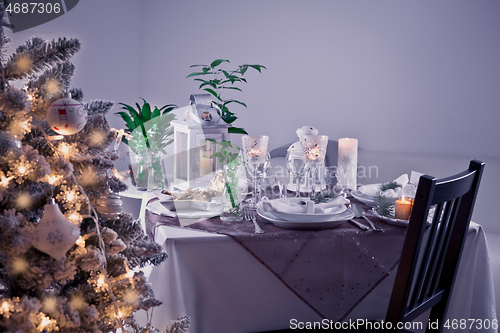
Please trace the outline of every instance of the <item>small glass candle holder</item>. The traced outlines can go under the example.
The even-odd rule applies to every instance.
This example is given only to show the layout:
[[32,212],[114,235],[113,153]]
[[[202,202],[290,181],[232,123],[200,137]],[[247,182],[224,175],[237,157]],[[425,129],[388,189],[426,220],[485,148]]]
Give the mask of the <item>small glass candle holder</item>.
[[324,165],[325,158],[328,141],[328,136],[322,135],[302,135],[300,139],[303,151],[303,158],[306,163],[308,169],[313,177],[312,181],[311,192],[311,198],[315,198],[316,194],[315,184],[318,172],[317,171],[318,166]]
[[262,135],[254,136],[246,135],[242,137],[242,144],[244,160],[246,165],[248,169],[252,175],[253,180],[252,189],[252,199],[251,207],[256,209],[258,201],[258,185],[257,183],[259,167],[265,164],[266,162],[267,149],[269,140],[269,136]]
[[405,220],[409,220],[410,215],[413,204],[413,200],[408,198],[405,198],[404,196],[400,198],[395,200],[395,217],[396,219]]

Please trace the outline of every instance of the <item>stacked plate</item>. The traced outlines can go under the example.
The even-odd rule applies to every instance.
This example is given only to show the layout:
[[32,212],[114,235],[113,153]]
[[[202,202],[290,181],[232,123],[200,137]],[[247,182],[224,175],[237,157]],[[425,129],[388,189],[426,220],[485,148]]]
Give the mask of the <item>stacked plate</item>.
[[[353,197],[371,207],[375,206],[375,203],[374,198],[377,193],[380,192],[380,186],[383,184],[379,183],[375,183],[377,184],[372,184],[364,185],[360,186],[357,190],[352,191],[351,194]],[[395,200],[401,196],[387,196],[385,197]]]
[[[354,213],[344,205],[339,205],[328,208],[326,208],[324,213],[313,214],[301,213],[291,213],[283,211],[264,211],[260,206],[257,210],[257,212],[260,216],[274,224],[281,227],[295,229],[322,229],[335,227],[349,219],[354,217]],[[297,198],[289,198],[289,204],[299,204],[298,201],[302,201],[305,199]],[[282,199],[275,199],[271,201],[280,200]]]

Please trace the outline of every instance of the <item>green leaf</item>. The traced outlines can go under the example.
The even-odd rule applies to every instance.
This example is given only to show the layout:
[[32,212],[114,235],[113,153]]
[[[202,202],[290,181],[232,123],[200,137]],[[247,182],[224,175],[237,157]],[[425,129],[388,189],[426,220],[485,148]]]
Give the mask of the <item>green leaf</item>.
[[228,130],[229,133],[238,134],[244,134],[248,135],[248,133],[242,128],[233,127],[229,127]]
[[202,89],[208,92],[218,99],[219,100],[221,100],[222,102],[222,100],[215,91],[209,88],[204,88],[206,89]]
[[157,107],[155,107],[151,117],[154,118],[160,116],[161,112],[160,111]]
[[248,66],[246,65],[241,65],[240,67],[239,65],[240,71],[240,72],[243,76],[248,69]]
[[208,85],[215,89],[218,87],[213,83],[209,81],[202,83],[199,87],[199,89],[203,88],[203,87]]
[[211,157],[224,158],[224,155],[222,153],[218,152],[213,154],[212,153]]
[[147,121],[151,119],[151,108],[149,104],[143,98],[144,103],[142,109],[142,117],[144,121]]
[[228,62],[229,64],[229,60],[219,59],[217,59],[212,62],[210,66],[212,69],[218,66],[222,63],[224,62]]
[[264,66],[260,65],[247,65],[250,67],[255,69],[261,73],[261,69],[263,68],[264,69],[268,69]]
[[210,71],[211,68],[209,67],[204,67],[202,70],[203,73],[206,74]]
[[217,142],[215,139],[209,138],[205,140],[211,142],[214,144],[218,143]]
[[245,106],[243,107],[247,107],[248,106],[244,103],[237,100],[227,100],[224,102],[224,106],[225,105],[232,103],[236,103]]
[[205,73],[201,72],[196,72],[189,74],[186,78],[192,77],[194,76],[205,75]]
[[242,91],[240,88],[236,87],[225,87],[225,86],[221,88],[226,89],[230,89],[235,90]]
[[[137,111],[132,107],[126,104],[120,103],[118,103],[124,106],[121,109],[127,110],[131,116],[135,118],[135,117],[139,118],[141,117]],[[138,109],[140,110],[140,106]]]
[[199,67],[203,66],[206,67],[206,65],[192,65],[188,68]]
[[129,115],[127,113],[123,112],[118,112],[114,114],[119,114],[126,123],[130,130],[134,130],[136,127],[133,121]]
[[238,117],[234,116],[231,114],[226,113],[222,118],[224,121],[225,122],[229,124],[233,123],[237,118]]

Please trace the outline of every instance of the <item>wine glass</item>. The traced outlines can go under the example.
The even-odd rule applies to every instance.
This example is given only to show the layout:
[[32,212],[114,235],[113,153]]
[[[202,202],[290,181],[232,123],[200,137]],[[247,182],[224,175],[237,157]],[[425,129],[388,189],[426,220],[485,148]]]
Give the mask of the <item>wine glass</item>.
[[307,165],[307,169],[309,169],[312,175],[311,198],[315,198],[316,194],[316,190],[315,186],[316,178],[318,173],[317,170],[318,166],[320,166],[324,164],[326,154],[326,150],[328,142],[328,136],[322,135],[302,135],[300,139],[303,151],[303,158]]
[[[253,199],[250,205],[253,209],[257,207],[258,197],[258,186],[257,182],[259,174],[259,169],[262,168],[261,171],[268,171],[264,168],[266,163],[267,149],[269,137],[264,135],[256,136],[244,135],[246,136],[242,136],[242,140],[243,154],[246,167],[249,172],[252,176],[253,180],[252,191],[252,197]],[[267,168],[270,166],[267,164]]]
[[300,184],[301,180],[305,173],[306,169],[306,164],[304,160],[302,155],[296,154],[292,151],[288,151],[286,157],[286,166],[288,171],[293,178],[293,180],[296,184],[296,193],[295,197],[300,197]]

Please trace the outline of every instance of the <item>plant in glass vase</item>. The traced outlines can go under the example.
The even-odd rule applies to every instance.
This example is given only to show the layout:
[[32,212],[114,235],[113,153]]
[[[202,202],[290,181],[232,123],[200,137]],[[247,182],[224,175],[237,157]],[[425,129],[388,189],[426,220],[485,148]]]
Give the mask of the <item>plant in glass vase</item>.
[[213,139],[206,139],[207,141],[212,142],[216,149],[216,153],[212,154],[211,157],[219,158],[219,161],[223,167],[224,183],[224,189],[222,199],[222,203],[223,211],[220,218],[224,221],[238,221],[242,220],[242,192],[240,188],[240,184],[242,160],[239,147],[233,147],[231,141],[222,140],[220,143]]
[[[227,90],[234,90],[242,92],[241,88],[237,87],[236,84],[248,81],[243,77],[249,68],[256,70],[260,73],[262,69],[268,69],[264,66],[255,64],[247,64],[239,65],[237,69],[227,70],[220,67],[223,63],[229,63],[229,60],[220,59],[216,59],[209,65],[193,65],[189,68],[197,67],[201,67],[201,71],[191,73],[186,77],[197,77],[193,80],[201,82],[199,88],[209,93],[214,96],[216,100],[214,102],[220,110],[219,114],[224,122],[231,125],[237,118],[234,113],[229,110],[229,105],[235,103],[247,107],[246,103],[233,99],[226,99],[222,95],[222,91]],[[229,133],[244,134],[249,134],[242,128],[231,126],[228,130]],[[206,80],[205,77],[211,77]]]
[[[173,104],[168,104],[160,108],[156,107],[152,108],[143,98],[143,105],[136,103],[136,109],[129,105],[123,103],[119,103],[128,113],[121,111],[114,114],[120,115],[126,124],[125,132],[130,135],[127,137],[123,136],[122,141],[128,145],[134,156],[131,156],[131,172],[135,180],[137,188],[143,190],[147,189],[152,190],[160,187],[164,187],[163,180],[163,175],[161,167],[161,154],[167,154],[165,148],[173,142],[173,129],[170,122],[175,119],[175,115],[171,111],[178,107]],[[136,163],[132,162],[135,158]]]

